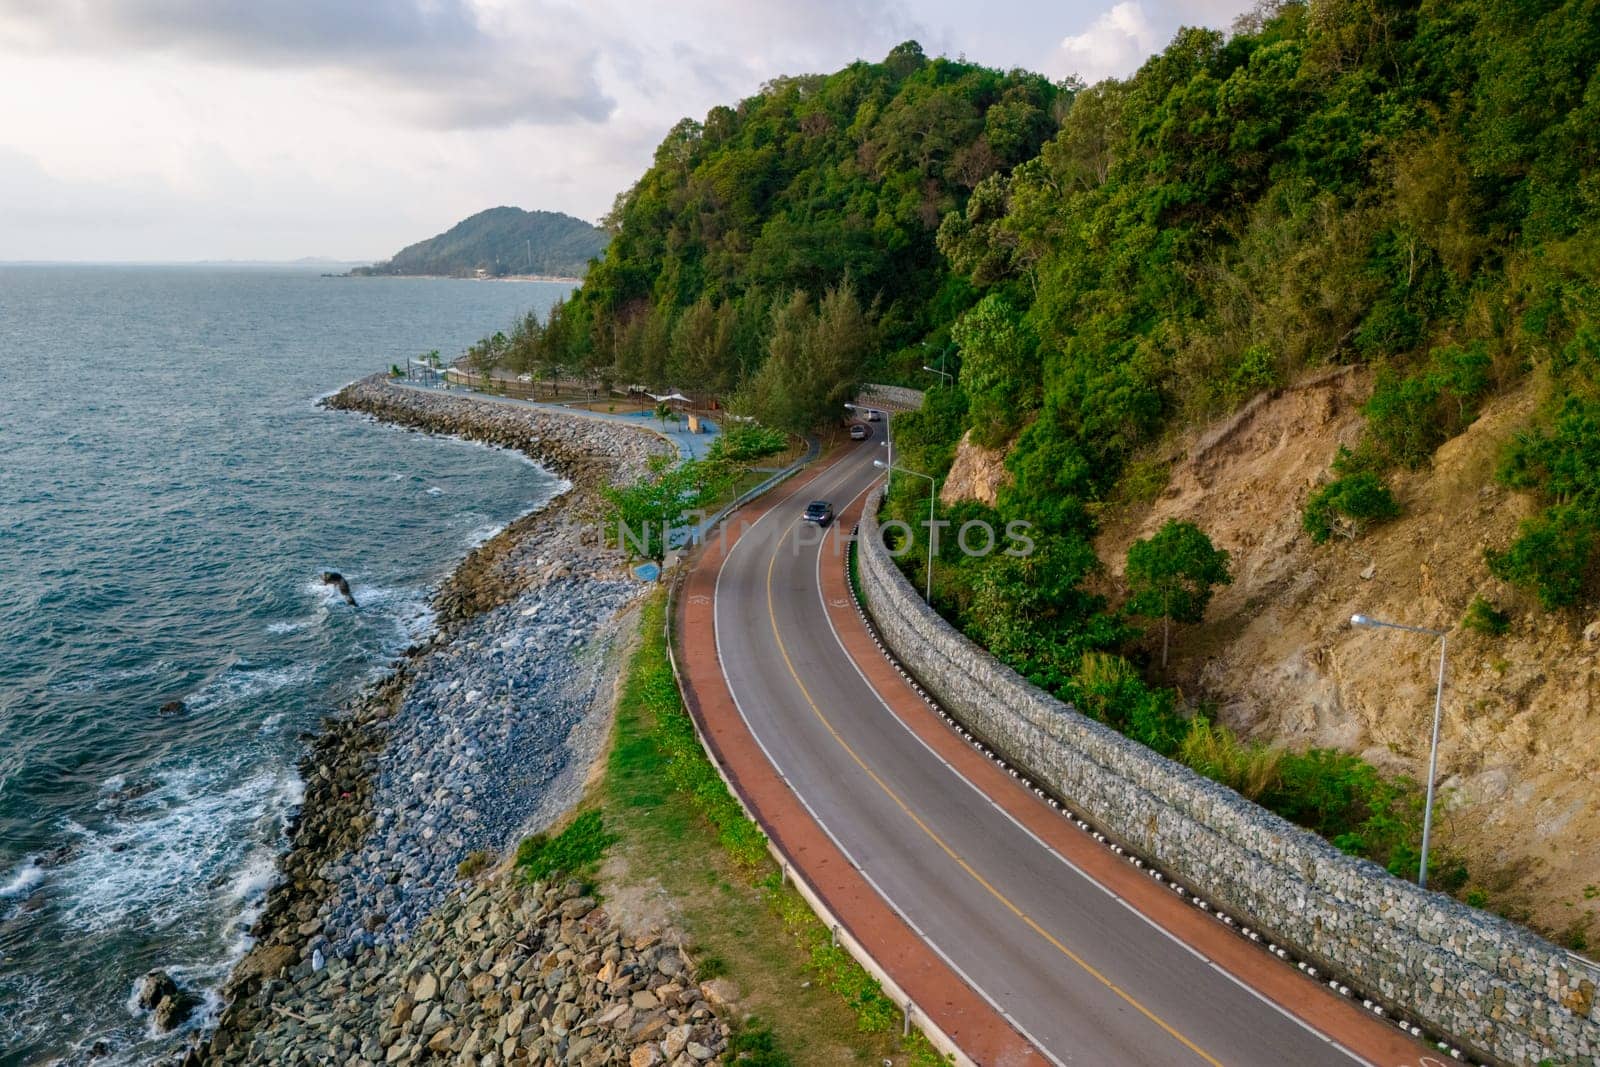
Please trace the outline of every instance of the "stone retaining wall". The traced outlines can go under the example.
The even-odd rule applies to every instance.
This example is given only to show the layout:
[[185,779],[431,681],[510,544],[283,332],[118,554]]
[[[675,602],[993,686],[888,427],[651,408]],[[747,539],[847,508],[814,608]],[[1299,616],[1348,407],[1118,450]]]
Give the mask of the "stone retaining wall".
[[876,520],[878,494],[867,505],[858,540],[859,575],[871,615],[887,645],[951,713],[1018,767],[1096,821],[1103,832],[1140,853],[1351,986],[1430,1025],[1487,1057],[1518,1064],[1600,1062],[1600,1020],[1592,975],[1563,950],[1504,920],[1398,879],[1370,862],[1353,858],[1223,787],[1085,717],[1036,687],[962,635],[924,604],[885,550]]
[[868,405],[877,405],[896,410],[916,410],[921,408],[924,400],[924,393],[920,390],[897,386],[877,384],[868,384],[861,386],[860,401]]

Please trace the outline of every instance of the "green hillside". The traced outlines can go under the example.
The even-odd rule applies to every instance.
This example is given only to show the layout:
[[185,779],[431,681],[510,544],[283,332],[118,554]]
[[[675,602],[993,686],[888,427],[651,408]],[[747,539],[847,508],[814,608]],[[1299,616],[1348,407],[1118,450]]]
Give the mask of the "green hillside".
[[604,231],[582,220],[558,212],[532,211],[502,206],[475,214],[435,237],[408,246],[386,261],[351,271],[358,275],[433,275],[470,277],[480,270],[493,277],[524,274],[583,277],[591,260],[603,254],[608,238]]
[[539,327],[520,322],[496,356],[522,368],[554,364],[620,381],[731,391],[742,386],[771,422],[802,430],[883,351],[912,345],[944,326],[974,299],[969,283],[952,271],[935,243],[941,218],[964,209],[974,185],[1034,156],[1053,131],[1066,96],[1044,76],[928,57],[909,42],[878,63],[858,62],[834,74],[776,79],[755,96],[676,125],[656,151],[653,166],[618,200],[606,223],[614,241],[580,291]]

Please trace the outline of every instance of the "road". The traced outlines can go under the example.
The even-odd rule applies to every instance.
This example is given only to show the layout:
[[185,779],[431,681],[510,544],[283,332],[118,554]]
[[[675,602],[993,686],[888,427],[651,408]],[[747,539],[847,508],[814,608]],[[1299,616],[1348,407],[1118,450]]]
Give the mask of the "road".
[[[718,663],[739,715],[772,764],[833,842],[924,942],[1050,1060],[1064,1064],[1210,1065],[1381,1066],[1420,1062],[1417,1045],[1397,1045],[1391,1028],[1335,1003],[1339,999],[1280,963],[1285,990],[1271,1000],[1123,900],[1014,814],[1017,797],[1000,804],[924,740],[871,684],[841,638],[840,601],[823,593],[829,568],[839,568],[838,541],[798,521],[809,499],[829,499],[840,512],[861,498],[881,474],[871,463],[885,453],[876,440],[854,445],[808,484],[784,494],[769,509],[727,531],[711,606]],[[1337,1043],[1301,1017],[1327,1018],[1330,1009],[1342,1025]],[[1367,1059],[1346,1047],[1380,1050],[1381,1059]],[[1274,1000],[1312,1007],[1292,1012]],[[1020,788],[1025,802],[1045,807]]]

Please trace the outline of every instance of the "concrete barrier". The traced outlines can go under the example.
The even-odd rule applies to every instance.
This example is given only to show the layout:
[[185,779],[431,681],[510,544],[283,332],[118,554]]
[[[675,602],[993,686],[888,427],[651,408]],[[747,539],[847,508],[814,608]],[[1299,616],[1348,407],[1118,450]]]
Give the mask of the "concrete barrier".
[[1391,876],[1377,865],[1350,856],[1222,786],[1120,735],[1040,690],[949,625],[923,602],[888,555],[876,519],[878,494],[867,503],[858,541],[858,571],[868,610],[884,641],[951,714],[1019,768],[1100,825],[1102,832],[1141,853],[1347,984],[1455,1039],[1481,1058],[1519,1064],[1600,1062],[1595,975],[1580,960],[1518,926]]

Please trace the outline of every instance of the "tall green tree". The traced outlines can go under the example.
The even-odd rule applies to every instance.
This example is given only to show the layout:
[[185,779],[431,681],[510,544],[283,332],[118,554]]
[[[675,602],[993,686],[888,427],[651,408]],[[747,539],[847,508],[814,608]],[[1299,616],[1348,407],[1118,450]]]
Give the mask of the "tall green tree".
[[1134,542],[1127,551],[1125,576],[1131,591],[1125,609],[1131,614],[1162,620],[1162,668],[1168,665],[1171,622],[1193,623],[1201,621],[1216,586],[1231,584],[1230,555],[1226,550],[1216,549],[1205,533],[1193,523],[1169,519],[1155,535]]
[[1017,309],[1003,296],[992,292],[956,323],[950,336],[961,348],[960,383],[969,400],[968,416],[975,441],[992,448],[1006,443],[1037,407],[1036,371],[1032,364],[1036,356],[1037,340]]
[[738,395],[734,406],[765,425],[796,434],[804,434],[843,415],[843,405],[856,391],[860,365],[871,342],[871,326],[849,283],[831,289],[815,305],[804,292],[797,291],[773,312],[768,358]]

